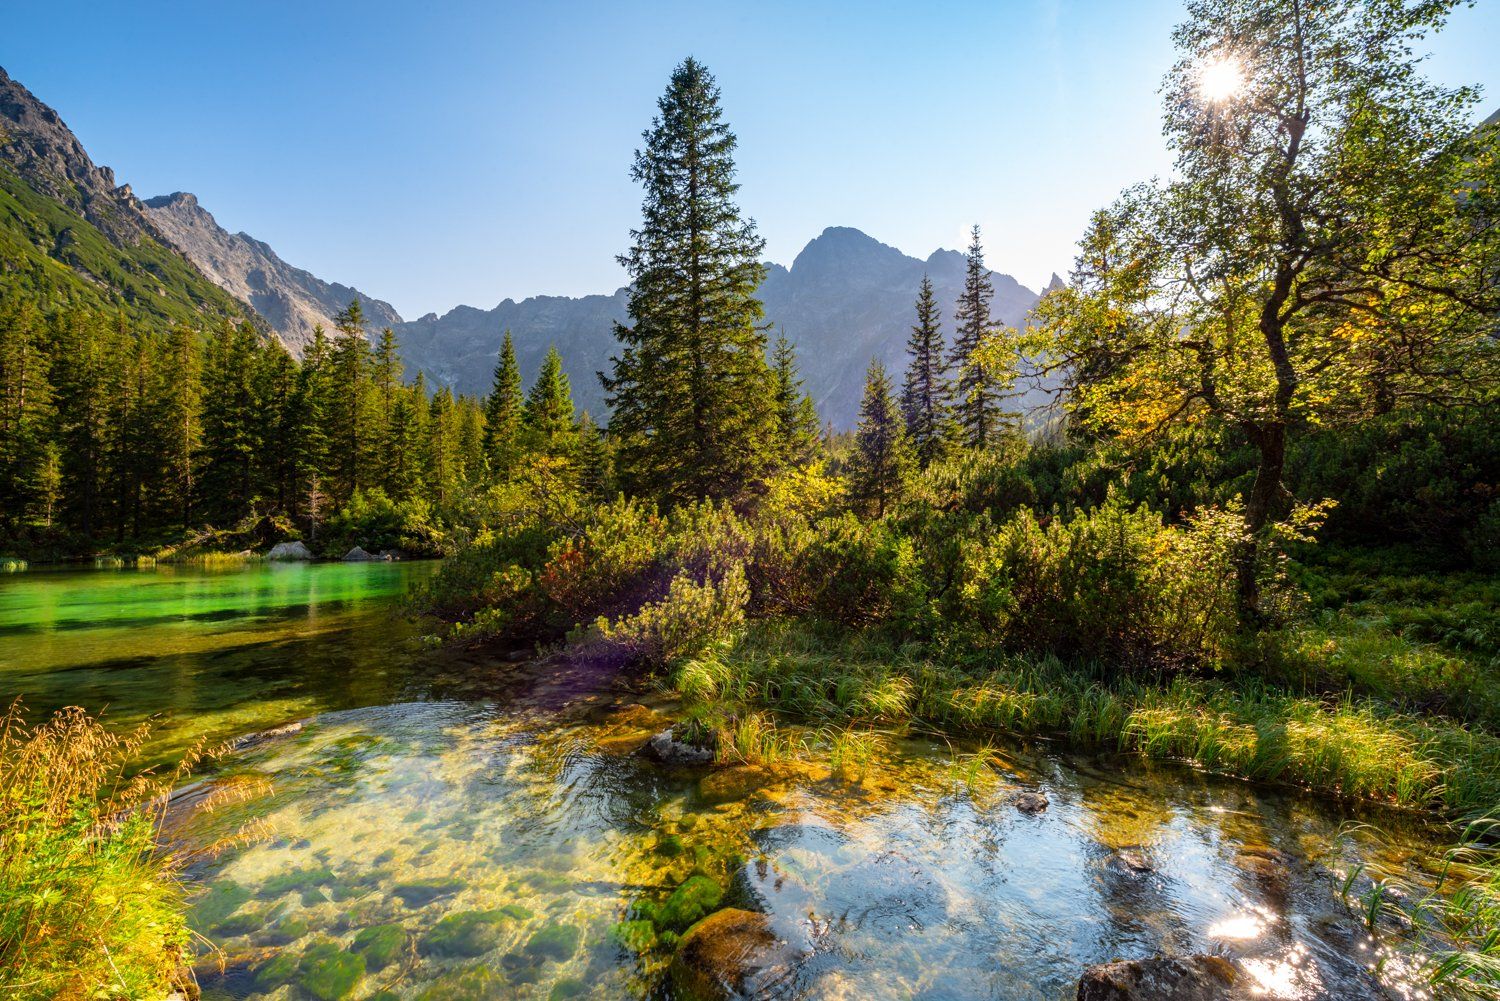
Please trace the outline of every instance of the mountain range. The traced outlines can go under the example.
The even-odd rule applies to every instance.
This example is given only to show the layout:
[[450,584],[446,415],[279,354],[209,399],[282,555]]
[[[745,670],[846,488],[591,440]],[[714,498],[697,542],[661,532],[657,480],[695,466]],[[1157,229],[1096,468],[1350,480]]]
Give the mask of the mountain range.
[[[228,233],[193,195],[182,191],[141,201],[105,167],[97,166],[59,116],[0,69],[0,292],[20,278],[55,290],[50,299],[124,308],[131,313],[177,320],[225,315],[250,317],[299,356],[317,324],[331,329],[333,316],[357,296],[362,300],[370,334],[388,325],[395,331],[409,376],[422,371],[430,382],[477,395],[488,391],[503,331],[511,330],[524,378],[533,377],[550,345],[562,353],[578,407],[602,416],[606,405],[596,372],[606,370],[616,347],[614,324],[626,321],[627,289],[580,297],[542,296],[503,301],[488,310],[466,305],[406,322],[391,305],[350,285],[328,282],[281,259],[271,247],[245,233]],[[898,380],[921,276],[931,277],[943,315],[950,318],[962,286],[966,259],[958,251],[938,250],[922,261],[854,229],[833,226],[808,243],[788,268],[770,262],[760,291],[767,322],[797,345],[803,378],[824,420],[841,429],[855,424],[868,361],[878,357]],[[993,321],[1011,325],[1021,324],[1040,297],[1008,275],[994,274]]]

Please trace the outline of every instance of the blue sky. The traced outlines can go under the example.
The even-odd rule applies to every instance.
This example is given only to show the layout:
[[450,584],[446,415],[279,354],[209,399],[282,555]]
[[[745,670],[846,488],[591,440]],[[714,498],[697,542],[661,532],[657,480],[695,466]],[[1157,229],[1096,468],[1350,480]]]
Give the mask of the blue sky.
[[[1173,59],[1168,35],[1181,10],[1174,0],[991,0],[987,2],[537,3],[230,2],[91,4],[54,0],[10,0],[0,34],[0,65],[63,115],[93,155],[143,195],[192,190],[225,227],[262,238],[293,264],[389,300],[408,318],[463,303],[487,308],[506,297],[610,291],[623,282],[615,259],[638,216],[639,192],[627,177],[633,151],[675,62],[692,53],[717,74],[740,145],[741,203],[768,239],[767,257],[785,264],[827,225],[852,225],[917,257],[961,244],[969,223],[983,225],[991,266],[1035,287],[1067,267],[1087,216],[1128,184],[1170,167],[1158,135],[1160,80]],[[1431,42],[1430,75],[1443,83],[1483,83],[1486,113],[1500,105],[1500,1],[1482,0]]]

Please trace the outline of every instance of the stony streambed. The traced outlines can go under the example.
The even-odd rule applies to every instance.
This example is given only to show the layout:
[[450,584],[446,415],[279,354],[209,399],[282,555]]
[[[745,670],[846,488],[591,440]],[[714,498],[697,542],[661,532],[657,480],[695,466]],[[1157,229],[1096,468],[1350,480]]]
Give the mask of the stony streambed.
[[836,773],[821,763],[717,768],[663,765],[640,749],[668,720],[642,705],[595,705],[583,711],[510,711],[481,702],[405,704],[330,714],[244,750],[218,782],[270,779],[274,794],[193,819],[189,836],[208,842],[252,817],[265,819],[275,834],[204,863],[195,924],[223,953],[198,965],[205,998],[678,998],[720,996],[725,982],[754,997],[962,999],[1070,998],[1084,966],[1118,958],[1216,953],[1235,961],[1259,997],[1349,996],[1381,947],[1361,932],[1338,897],[1338,878],[1359,861],[1399,866],[1405,849],[1343,825],[1337,813],[1307,798],[1214,780],[1183,769],[1016,750],[975,771],[945,745],[888,739],[863,769]]

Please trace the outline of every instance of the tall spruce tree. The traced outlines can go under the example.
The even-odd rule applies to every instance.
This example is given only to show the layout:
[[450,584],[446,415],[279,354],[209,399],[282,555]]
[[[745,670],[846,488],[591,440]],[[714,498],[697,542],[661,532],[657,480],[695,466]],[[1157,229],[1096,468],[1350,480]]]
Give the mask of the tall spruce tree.
[[969,448],[986,448],[996,439],[999,416],[1000,396],[986,371],[981,349],[991,328],[990,305],[994,296],[990,271],[985,267],[979,227],[975,224],[967,254],[965,284],[954,315],[956,330],[952,361],[955,378],[954,408],[962,443]]
[[531,448],[538,452],[556,457],[572,457],[577,443],[577,428],[569,378],[563,370],[561,356],[554,347],[549,347],[538,376],[527,396],[524,408],[523,419]]
[[764,472],[773,460],[772,378],[766,360],[762,304],[753,294],[765,276],[760,257],[765,242],[735,205],[735,137],[723,119],[719,90],[710,72],[690,57],[676,68],[636,158],[631,177],[644,186],[643,224],[631,233],[632,247],[618,258],[631,277],[630,325],[617,325],[616,335],[624,347],[612,361],[612,375],[600,375],[612,410],[610,429],[620,442],[620,470],[634,489],[668,499],[732,495]]
[[924,274],[916,304],[917,324],[912,327],[907,346],[909,359],[901,400],[903,417],[916,460],[924,469],[940,456],[951,435],[950,388],[939,312],[930,278]]
[[852,497],[868,506],[877,518],[883,516],[891,502],[899,498],[912,464],[912,456],[903,421],[892,393],[892,384],[883,366],[878,360],[872,360],[868,370],[850,473]]
[[199,333],[183,323],[172,326],[165,351],[165,364],[161,367],[157,392],[160,409],[159,432],[161,436],[165,482],[163,486],[163,509],[169,510],[183,531],[191,526],[194,496],[202,434],[202,385],[200,339]]
[[49,454],[49,442],[53,429],[53,388],[49,379],[49,364],[42,320],[33,303],[24,300],[6,305],[0,313],[0,532],[15,534],[28,515],[44,514],[50,523],[41,487],[50,461],[61,454],[54,447]]
[[493,474],[500,477],[508,476],[516,459],[524,400],[522,379],[514,349],[511,333],[507,328],[504,335],[494,374],[492,390],[485,402],[485,425],[484,452]]
[[370,422],[367,415],[367,390],[370,380],[369,348],[364,332],[362,307],[357,297],[334,318],[337,334],[332,349],[329,425],[330,468],[334,475],[333,492],[338,503],[346,503],[356,490],[366,485],[365,460],[370,448]]
[[819,437],[820,425],[815,405],[810,397],[803,389],[803,383],[798,371],[795,348],[782,332],[773,345],[772,362],[776,459],[780,465],[800,465],[808,460]]

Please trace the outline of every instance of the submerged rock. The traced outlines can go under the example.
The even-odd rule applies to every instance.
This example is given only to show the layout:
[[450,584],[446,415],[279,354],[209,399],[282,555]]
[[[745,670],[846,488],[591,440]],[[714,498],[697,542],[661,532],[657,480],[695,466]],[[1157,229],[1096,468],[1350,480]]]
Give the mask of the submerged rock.
[[1121,961],[1089,967],[1079,982],[1075,1001],[1257,1001],[1268,998],[1299,1001],[1387,1001],[1391,996],[1353,959],[1324,954],[1316,958],[1275,956],[1242,958],[1202,954],[1179,957],[1157,957],[1143,960]]
[[420,939],[418,950],[422,955],[476,957],[497,948],[503,935],[503,926],[516,919],[516,915],[508,909],[461,912],[445,916]]
[[786,977],[801,954],[773,932],[769,918],[763,914],[728,907],[709,915],[691,927],[683,937],[670,965],[670,975],[676,997],[682,1001],[727,1001],[734,998],[759,996],[765,988]]
[[277,543],[266,555],[267,560],[283,561],[300,560],[311,560],[314,554],[300,541]]
[[669,728],[652,736],[641,749],[641,753],[648,758],[662,764],[674,767],[703,766],[711,763],[714,758],[714,752],[711,748],[703,747],[680,740],[676,736],[673,728]]
[[352,951],[363,956],[369,970],[378,971],[399,958],[406,944],[406,934],[401,925],[392,923],[364,928],[356,934],[351,945]]
[[1181,958],[1158,957],[1144,960],[1121,961],[1088,967],[1079,983],[1076,996],[1077,1001],[1242,1001],[1250,1001],[1250,981],[1236,963],[1221,956],[1195,955]]
[[350,995],[364,976],[366,965],[364,957],[344,950],[339,944],[324,941],[311,947],[302,955],[297,968],[297,984],[306,992],[321,1001],[337,1001]]
[[425,878],[396,884],[391,891],[393,895],[401,899],[406,906],[414,908],[422,907],[441,897],[453,894],[464,888],[464,881],[456,878]]
[[1044,812],[1050,804],[1046,794],[1036,791],[1025,790],[1016,794],[1010,800],[1015,808],[1025,814],[1032,815]]
[[793,782],[810,783],[828,778],[828,770],[803,762],[787,761],[773,764],[742,764],[716,770],[703,777],[699,783],[699,797],[708,804],[721,804],[739,801],[758,791],[786,785]]

